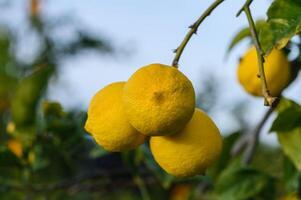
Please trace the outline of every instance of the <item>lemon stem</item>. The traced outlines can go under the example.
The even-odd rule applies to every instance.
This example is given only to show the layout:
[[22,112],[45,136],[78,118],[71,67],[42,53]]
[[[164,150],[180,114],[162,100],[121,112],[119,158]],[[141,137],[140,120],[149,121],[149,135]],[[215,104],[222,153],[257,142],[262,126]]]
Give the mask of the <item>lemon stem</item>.
[[247,0],[241,9],[237,12],[236,17],[237,17],[244,11],[245,7],[248,7],[249,9],[249,7],[253,1],[254,0]]
[[247,17],[251,34],[257,54],[259,71],[259,77],[261,81],[262,91],[262,93],[264,97],[264,105],[269,106],[274,106],[278,99],[279,98],[273,97],[271,96],[269,91],[265,75],[264,68],[264,53],[262,49],[259,41],[257,32],[256,30],[254,21],[249,7],[252,2],[252,0],[247,0],[243,7],[237,14],[237,17],[243,11],[244,11]]
[[177,69],[179,61],[179,60],[186,46],[190,39],[191,39],[192,35],[197,33],[198,28],[202,22],[206,19],[216,7],[224,1],[225,0],[217,0],[209,6],[199,18],[197,21],[190,26],[188,27],[190,28],[189,32],[188,32],[178,48],[174,50],[175,56],[172,62],[172,66],[176,67]]

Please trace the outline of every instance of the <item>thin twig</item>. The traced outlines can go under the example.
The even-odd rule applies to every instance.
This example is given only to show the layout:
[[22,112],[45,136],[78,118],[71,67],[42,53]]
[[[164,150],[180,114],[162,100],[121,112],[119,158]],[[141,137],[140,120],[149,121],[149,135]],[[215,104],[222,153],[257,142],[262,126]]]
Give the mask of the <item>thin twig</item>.
[[239,139],[232,149],[231,154],[232,156],[236,156],[242,152],[245,148],[245,152],[241,163],[248,164],[250,163],[252,159],[257,145],[259,140],[259,136],[263,127],[275,109],[275,107],[270,107],[266,112],[263,117],[260,121],[256,127]]
[[142,178],[138,175],[134,175],[133,179],[135,184],[136,184],[141,194],[142,200],[151,200],[151,198],[147,188]]
[[263,117],[259,124],[256,126],[252,134],[248,134],[251,136],[249,140],[249,142],[245,151],[244,158],[243,156],[242,163],[247,164],[249,164],[252,160],[255,150],[259,140],[259,136],[264,125],[270,116],[273,112],[274,111],[274,107],[270,107]]
[[225,0],[216,0],[215,2],[211,4],[199,18],[197,21],[190,26],[189,25],[190,30],[186,35],[184,39],[178,48],[174,50],[174,53],[176,53],[171,66],[178,67],[179,60],[186,46],[193,34],[196,34],[198,28],[205,18],[210,15],[213,10],[220,4]]
[[247,17],[251,34],[253,39],[254,45],[256,49],[258,61],[259,72],[259,76],[261,81],[262,89],[262,93],[265,100],[265,101],[264,105],[269,106],[274,106],[279,99],[277,97],[273,97],[271,96],[268,88],[264,70],[264,53],[262,49],[259,41],[258,36],[253,18],[252,17],[251,12],[249,7],[251,2],[253,1],[249,0],[246,2],[249,4],[245,4],[243,8],[244,11]]
[[237,17],[243,12],[245,7],[249,7],[253,1],[254,0],[247,0],[241,9],[237,12],[236,17]]

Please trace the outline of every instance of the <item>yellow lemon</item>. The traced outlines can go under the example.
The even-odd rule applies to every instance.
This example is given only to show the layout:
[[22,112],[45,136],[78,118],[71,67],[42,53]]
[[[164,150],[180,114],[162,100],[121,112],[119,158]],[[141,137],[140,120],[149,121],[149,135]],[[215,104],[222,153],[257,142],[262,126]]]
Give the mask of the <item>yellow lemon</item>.
[[222,146],[222,138],[218,129],[215,124],[206,113],[196,108],[194,114],[190,121],[182,131],[174,135],[170,136],[152,137],[150,140],[150,147],[153,155],[157,163],[168,173],[180,177],[185,177],[197,175],[205,172],[206,168],[212,164],[216,160],[217,160],[221,152]]
[[178,184],[173,187],[171,191],[169,200],[189,200],[191,195],[192,186],[188,184],[182,183],[183,184]]
[[[269,91],[272,96],[278,96],[282,91],[288,84],[290,79],[290,65],[286,56],[281,50],[273,49],[265,58],[264,69],[267,83]],[[237,76],[239,81],[246,91],[251,94],[255,96],[262,96],[262,88],[260,78],[258,77],[259,73],[257,55],[255,47],[251,47],[243,57],[237,69]]]
[[193,114],[195,105],[195,93],[192,84],[188,78],[176,68],[170,66],[159,64],[152,64],[141,68],[133,74],[125,85],[123,98],[124,106],[129,122],[140,132],[149,136],[173,134],[183,129],[185,125],[191,118]]
[[292,192],[294,193],[287,194],[287,195],[280,198],[277,200],[299,200],[299,198],[297,192]]
[[11,121],[7,124],[7,125],[6,129],[7,133],[11,134],[15,132],[16,128],[15,124]]
[[30,151],[28,154],[28,161],[30,164],[34,164],[34,163],[36,160],[36,156],[34,151]]
[[88,111],[88,116],[87,120],[85,124],[85,128],[94,138],[96,142],[108,151],[116,152],[121,151],[133,149],[143,143],[145,139],[145,135],[141,134],[131,126],[126,118],[123,108],[122,103],[122,94],[125,82],[117,82],[109,85],[100,90],[96,94],[92,99]]
[[21,158],[19,157],[22,157],[23,153],[23,150],[22,145],[20,141],[16,139],[10,139],[8,142],[8,147],[12,153],[14,153],[17,157]]

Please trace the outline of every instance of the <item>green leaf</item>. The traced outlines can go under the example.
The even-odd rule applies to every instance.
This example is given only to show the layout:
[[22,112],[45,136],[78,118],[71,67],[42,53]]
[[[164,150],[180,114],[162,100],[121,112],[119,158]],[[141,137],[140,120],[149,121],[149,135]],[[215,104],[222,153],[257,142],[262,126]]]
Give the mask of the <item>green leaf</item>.
[[243,200],[256,197],[263,197],[266,199],[273,199],[273,179],[266,175],[258,171],[251,168],[243,167],[235,167],[233,168],[229,168],[224,171],[219,178],[215,186],[215,190],[219,198],[217,199],[230,200]]
[[280,102],[277,107],[276,110],[278,113],[278,115],[274,121],[270,129],[270,131],[281,132],[289,131],[293,129],[301,126],[301,106],[295,102],[289,99],[282,97]]
[[262,47],[265,52],[269,52],[273,47],[280,49],[284,47],[293,36],[297,34],[301,31],[301,0],[275,0],[269,8],[267,13],[268,17],[267,22],[261,29],[259,35],[260,40]]
[[[275,177],[281,176],[281,173],[283,169],[283,161],[285,156],[281,148],[270,145],[263,143],[259,143],[256,148],[254,154],[251,164],[252,168],[257,169],[257,170],[269,175]],[[273,163],[272,165],[270,164]]]
[[289,158],[285,157],[283,164],[283,176],[284,188],[286,192],[287,193],[291,193],[298,190],[300,174],[297,170],[292,162]]
[[296,128],[301,126],[301,107],[295,108],[295,105],[294,107],[290,107],[279,113],[277,117],[274,121],[270,130],[271,131],[280,131],[282,132],[289,131]]
[[17,126],[21,126],[31,124],[34,122],[36,114],[37,105],[45,90],[47,86],[48,81],[53,71],[53,67],[42,67],[29,76],[21,80],[17,87],[16,91],[13,97],[12,104],[12,114],[13,120]]
[[59,102],[55,102],[45,101],[42,104],[42,110],[45,117],[61,117],[66,115],[66,113],[64,112],[62,107],[60,103]]
[[291,107],[298,109],[301,106],[298,103],[290,99],[283,97],[281,97],[281,99],[279,103],[276,108],[276,111],[279,113]]
[[286,156],[292,161],[298,170],[301,170],[301,129],[299,128],[298,128],[288,132],[277,132],[278,139]]
[[4,71],[5,69],[6,64],[10,61],[11,57],[10,53],[11,39],[12,33],[11,33],[4,27],[0,27],[0,61],[0,71]]
[[276,110],[278,113],[278,115],[274,121],[270,130],[272,131],[276,131],[277,133],[278,140],[281,145],[282,149],[284,153],[294,164],[298,170],[301,170],[301,127],[300,129],[301,123],[301,106],[295,102],[289,99],[282,97],[280,102]]
[[236,133],[233,133],[223,139],[223,147],[222,152],[220,156],[220,159],[212,166],[208,169],[208,175],[214,179],[219,175],[229,163],[231,159],[231,150],[233,146],[237,140],[241,135],[239,132],[234,132]]
[[[228,53],[239,43],[244,39],[249,38],[247,37],[251,37],[251,33],[250,32],[249,27],[248,27],[241,29],[233,38],[231,41],[231,42],[227,50],[227,54]],[[257,30],[257,31],[261,29],[266,22],[265,21],[261,19],[262,20],[257,20],[255,25]]]

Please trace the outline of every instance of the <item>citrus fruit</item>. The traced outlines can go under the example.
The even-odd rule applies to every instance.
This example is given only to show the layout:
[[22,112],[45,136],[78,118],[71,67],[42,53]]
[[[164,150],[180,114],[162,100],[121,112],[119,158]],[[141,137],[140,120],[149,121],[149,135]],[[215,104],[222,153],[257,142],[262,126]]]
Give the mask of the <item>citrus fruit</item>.
[[192,84],[188,78],[176,68],[170,66],[159,64],[151,64],[141,68],[132,75],[125,85],[123,99],[125,111],[129,121],[138,131],[148,136],[173,134],[183,129],[185,125],[191,118],[193,114],[195,105],[195,93]]
[[192,190],[192,186],[188,184],[182,183],[180,184],[178,184],[173,187],[170,193],[170,197],[169,200],[189,200],[191,195]]
[[106,150],[114,152],[129,150],[135,148],[144,142],[145,136],[141,134],[131,126],[126,118],[123,108],[122,103],[122,94],[125,82],[116,82],[109,85],[98,91],[92,99],[90,105],[88,109],[88,116],[87,120],[85,124],[85,128],[94,138],[96,142]]
[[23,152],[22,144],[19,140],[15,139],[10,139],[8,142],[8,147],[12,153],[16,155],[16,156],[20,158],[21,156],[22,158]]
[[222,146],[222,138],[218,129],[208,115],[199,109],[195,109],[194,115],[190,121],[182,131],[174,135],[170,136],[152,137],[150,140],[150,147],[155,160],[166,172],[175,176],[182,177],[194,176],[205,172],[206,168],[212,164],[216,160],[217,160],[221,152]]
[[[265,57],[264,68],[268,88],[272,96],[278,96],[282,91],[288,84],[290,80],[290,65],[288,60],[286,56],[281,50],[274,49]],[[257,55],[255,47],[251,47],[242,58],[237,69],[237,76],[239,81],[245,90],[249,93],[255,96],[262,96],[262,88],[260,78],[258,77],[259,73]]]
[[299,200],[299,198],[297,192],[293,192],[293,193],[288,194],[278,199],[279,200]]

